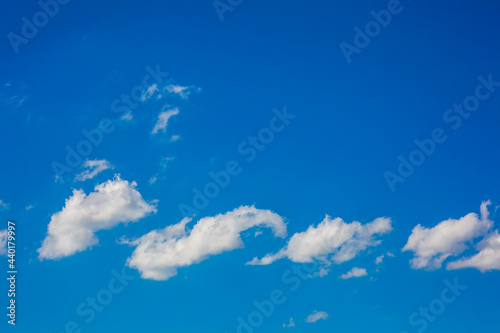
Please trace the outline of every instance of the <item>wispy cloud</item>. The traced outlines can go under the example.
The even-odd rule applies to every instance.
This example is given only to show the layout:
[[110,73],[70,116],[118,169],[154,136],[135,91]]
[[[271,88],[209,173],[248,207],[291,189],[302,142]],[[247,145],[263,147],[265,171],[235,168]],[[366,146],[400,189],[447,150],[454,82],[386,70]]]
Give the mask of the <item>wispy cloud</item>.
[[304,320],[309,323],[314,323],[320,320],[325,320],[329,317],[328,313],[327,313],[323,311],[314,311],[314,312],[307,316],[308,317]]
[[171,117],[179,114],[179,112],[178,108],[174,108],[167,111],[162,111],[158,116],[157,122],[156,123],[151,133],[156,135],[159,131],[166,132],[166,127],[167,129],[168,122]]
[[154,93],[159,91],[158,86],[156,83],[147,88],[143,93],[140,100],[145,101],[151,98],[154,94]]
[[379,265],[380,264],[384,261],[383,260],[386,256],[389,257],[394,257],[394,254],[390,252],[387,252],[385,255],[383,254],[377,257],[376,256],[375,263],[375,264]]
[[83,181],[94,178],[96,175],[105,170],[113,168],[113,167],[108,161],[104,160],[88,160],[86,161],[85,161],[83,166],[88,169],[79,174],[75,176],[75,181]]
[[164,177],[165,172],[169,163],[174,160],[174,157],[164,157],[160,162],[160,168],[156,174],[152,176],[149,180],[149,183],[152,184],[156,183],[159,179],[163,179]]
[[29,97],[23,93],[25,86],[21,85],[14,81],[10,81],[4,85],[0,90],[0,99],[1,103],[5,106],[15,107],[19,107],[24,104]]
[[202,89],[192,86],[183,86],[174,84],[170,84],[166,86],[165,85],[164,90],[168,92],[179,95],[181,98],[185,99],[193,92],[198,92]]
[[125,113],[125,114],[120,117],[121,120],[130,121],[133,119],[133,115],[131,110],[129,110],[129,111]]

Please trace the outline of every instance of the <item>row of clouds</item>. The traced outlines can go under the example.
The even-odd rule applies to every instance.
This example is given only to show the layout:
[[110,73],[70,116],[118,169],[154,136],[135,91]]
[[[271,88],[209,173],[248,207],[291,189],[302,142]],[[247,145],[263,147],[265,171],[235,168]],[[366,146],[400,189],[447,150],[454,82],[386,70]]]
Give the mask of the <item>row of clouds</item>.
[[[137,269],[143,278],[157,280],[166,280],[176,275],[178,269],[202,262],[212,256],[244,247],[241,237],[242,232],[255,227],[269,228],[276,237],[287,238],[287,226],[283,217],[274,212],[249,206],[242,206],[226,213],[199,219],[190,229],[192,218],[186,218],[163,229],[154,230],[136,239],[120,239],[119,243],[136,248],[126,262],[129,267]],[[51,216],[46,237],[38,251],[40,259],[60,259],[91,248],[99,243],[96,232],[112,228],[120,224],[133,223],[157,212],[155,200],[145,201],[137,189],[137,183],[124,180],[117,174],[113,179],[99,185],[88,195],[81,190],[74,190],[62,210]],[[447,269],[475,268],[481,271],[500,270],[500,236],[489,216],[489,201],[481,203],[480,214],[471,213],[461,218],[444,220],[431,228],[416,225],[402,250],[412,252],[411,266],[415,269],[439,269],[445,260],[454,258],[445,265]],[[298,263],[320,262],[323,266],[317,275],[324,276],[329,272],[328,266],[350,261],[369,248],[379,246],[382,237],[392,231],[391,218],[379,217],[365,224],[355,221],[349,223],[340,218],[326,216],[319,224],[310,226],[307,230],[293,234],[282,249],[247,262],[247,265],[269,265],[278,260],[285,259]],[[339,277],[345,279],[368,275],[365,269],[356,267]],[[6,231],[0,231],[0,253],[5,253]],[[471,246],[477,250],[470,256],[461,256]],[[383,255],[375,259],[376,264],[382,263]]]

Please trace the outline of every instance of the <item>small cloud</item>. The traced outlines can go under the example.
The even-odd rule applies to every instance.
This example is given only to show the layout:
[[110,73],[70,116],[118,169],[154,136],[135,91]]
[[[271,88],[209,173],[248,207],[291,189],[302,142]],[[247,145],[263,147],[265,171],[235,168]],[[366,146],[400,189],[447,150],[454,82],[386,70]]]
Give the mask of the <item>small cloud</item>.
[[26,208],[27,211],[31,210],[33,207],[33,205],[27,205]]
[[150,186],[157,182],[160,178],[163,179],[166,177],[164,175],[167,167],[170,162],[171,161],[175,159],[174,157],[164,157],[160,162],[160,168],[158,172],[149,179]]
[[160,164],[162,168],[166,168],[170,161],[172,161],[176,158],[172,157],[166,157],[161,160]]
[[96,175],[105,170],[113,168],[111,164],[108,161],[104,160],[87,160],[84,164],[84,168],[88,168],[88,170],[86,170],[79,174],[75,176],[75,181],[83,181],[94,178]]
[[263,234],[264,233],[260,230],[259,230],[255,232],[255,237],[256,237]]
[[331,270],[323,267],[319,269],[321,270],[317,273],[319,277],[323,277],[327,275],[328,275],[328,274],[330,271]]
[[322,277],[326,276],[330,273],[330,269],[328,268],[326,268],[332,264],[329,263],[323,263],[327,265],[320,268],[320,270],[308,276],[311,278],[320,277]]
[[131,110],[130,110],[121,117],[120,118],[121,120],[130,121],[133,119],[133,115]]
[[349,278],[366,276],[367,274],[367,273],[366,269],[362,268],[354,267],[348,272],[340,276],[341,279],[349,279]]
[[304,320],[309,323],[314,323],[318,321],[319,320],[326,320],[329,316],[326,312],[322,311],[314,311],[314,312],[307,316],[308,317]]
[[178,141],[181,137],[178,135],[172,135],[171,139],[169,140],[172,142]]
[[193,91],[198,92],[202,90],[193,86],[182,86],[174,84],[170,84],[163,88],[170,93],[178,94],[181,98],[186,99],[191,92]]
[[159,90],[158,87],[158,85],[156,83],[152,85],[145,91],[144,91],[141,97],[141,100],[144,101],[145,101],[151,98],[154,94],[156,92]]
[[293,318],[290,318],[290,320],[288,324],[284,323],[283,326],[284,328],[289,327],[295,327],[295,324]]
[[383,254],[381,255],[377,257],[376,256],[375,262],[377,265],[381,264],[383,261],[384,256]]
[[158,116],[157,122],[156,123],[151,133],[156,135],[159,131],[166,132],[166,127],[167,129],[168,122],[171,117],[179,114],[179,112],[178,108],[174,108],[167,111],[162,111]]

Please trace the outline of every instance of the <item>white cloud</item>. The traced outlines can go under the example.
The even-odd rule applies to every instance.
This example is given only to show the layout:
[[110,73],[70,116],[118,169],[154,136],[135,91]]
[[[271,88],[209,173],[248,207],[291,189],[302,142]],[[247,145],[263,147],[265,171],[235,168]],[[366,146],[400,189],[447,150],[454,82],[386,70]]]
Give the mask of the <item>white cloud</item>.
[[331,270],[325,267],[321,267],[319,271],[314,273],[315,274],[310,275],[310,277],[323,277],[328,275],[330,271]]
[[31,210],[33,207],[33,205],[28,205],[24,208],[28,211]]
[[340,278],[343,279],[347,279],[355,277],[362,277],[368,275],[368,274],[365,268],[361,268],[355,267],[346,273],[341,275]]
[[133,115],[131,110],[130,110],[124,114],[124,115],[119,118],[122,120],[131,121],[133,119]]
[[113,168],[112,167],[112,166],[108,161],[104,160],[88,160],[84,162],[84,168],[88,168],[90,170],[86,170],[81,173],[76,175],[75,180],[76,181],[83,181],[94,178],[96,175],[105,170]]
[[449,219],[441,222],[432,228],[428,228],[422,227],[419,223],[414,229],[402,251],[413,251],[414,257],[410,262],[413,269],[436,269],[441,267],[444,260],[449,257],[458,255],[467,249],[469,243],[478,237],[486,235],[493,224],[489,219],[488,205],[490,205],[490,201],[482,203],[480,208],[481,218],[475,213],[470,213],[459,219]]
[[329,316],[326,312],[322,311],[314,311],[314,312],[307,316],[308,317],[304,320],[309,323],[314,323],[318,321],[319,320],[326,320]]
[[160,178],[162,179],[166,177],[164,175],[167,167],[170,162],[171,161],[175,159],[174,157],[164,157],[160,162],[160,168],[158,172],[149,179],[149,183],[152,185],[156,183]]
[[0,230],[0,255],[4,255],[7,254],[7,234],[8,236],[7,230]]
[[167,111],[162,111],[159,115],[156,123],[151,133],[153,134],[157,134],[160,130],[165,133],[169,118],[171,117],[179,114],[179,112],[178,108],[174,108]]
[[390,257],[394,257],[394,254],[390,253],[392,252],[387,252],[387,254],[385,255],[383,254],[377,257],[376,256],[375,263],[376,264],[378,265],[382,263],[384,258],[386,257],[384,256]]
[[38,249],[40,259],[55,259],[71,255],[77,252],[83,251],[98,243],[98,239],[95,234],[98,230],[110,229],[121,223],[136,222],[150,213],[156,212],[156,208],[144,201],[141,195],[135,188],[138,184],[122,180],[118,175],[113,179],[96,186],[93,192],[87,195],[81,190],[73,190],[72,196],[66,200],[64,208],[59,212],[52,215],[48,228],[48,234],[43,242],[42,247]]
[[252,206],[242,206],[229,212],[211,217],[205,217],[201,219],[193,226],[192,230],[187,230],[186,225],[192,220],[186,217],[178,223],[159,230],[154,230],[134,241],[122,241],[129,244],[137,246],[132,255],[127,262],[129,267],[139,269],[143,278],[158,280],[166,280],[176,275],[178,268],[198,263],[213,255],[243,247],[243,243],[240,237],[240,233],[252,227],[263,226],[271,228],[276,237],[286,237],[286,226],[282,217],[268,210],[257,209]]
[[289,327],[295,327],[295,323],[293,319],[294,318],[290,318],[290,320],[288,324],[284,323],[283,326],[284,328]]
[[463,258],[453,262],[448,263],[447,270],[467,268],[475,268],[483,272],[493,270],[500,270],[500,235],[497,229],[492,234],[483,239],[476,247],[479,252],[471,257]]
[[171,139],[169,140],[172,142],[178,141],[181,137],[178,135],[172,135]]
[[164,87],[164,89],[170,93],[173,93],[178,95],[184,99],[186,99],[191,92],[194,91],[200,92],[198,91],[202,90],[193,86],[182,86],[174,84],[170,84]]
[[370,247],[379,245],[381,241],[375,239],[375,236],[385,234],[392,230],[390,218],[378,218],[371,222],[364,225],[356,221],[350,223],[346,223],[340,218],[331,219],[328,215],[324,219],[316,228],[312,225],[304,232],[294,234],[290,239],[285,247],[275,254],[268,254],[261,259],[255,258],[246,264],[253,265],[268,265],[279,259],[286,257],[292,261],[302,263],[309,263],[317,260],[329,263],[332,261],[337,264],[351,260],[362,251]]
[[159,90],[157,85],[156,83],[150,86],[149,86],[147,90],[143,92],[142,97],[141,95],[141,100],[144,101],[148,100],[149,99],[153,96],[153,94]]
[[171,93],[174,93],[179,95],[183,98],[186,98],[189,93],[189,91],[187,91],[188,87],[187,86],[183,86],[171,84],[169,85],[168,85],[163,89]]

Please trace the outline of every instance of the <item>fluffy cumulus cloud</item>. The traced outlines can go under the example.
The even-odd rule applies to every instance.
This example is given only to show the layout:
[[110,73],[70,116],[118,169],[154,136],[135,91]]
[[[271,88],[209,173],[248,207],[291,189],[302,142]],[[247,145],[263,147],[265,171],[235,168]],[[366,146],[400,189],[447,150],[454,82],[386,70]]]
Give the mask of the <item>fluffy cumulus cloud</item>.
[[340,278],[343,279],[347,279],[355,277],[362,277],[368,275],[366,270],[365,268],[361,268],[355,267],[346,273],[341,275]]
[[413,230],[406,244],[402,251],[413,251],[414,257],[410,262],[413,269],[436,269],[441,267],[444,260],[451,256],[456,256],[462,253],[474,239],[486,235],[494,223],[489,218],[488,206],[490,201],[481,203],[480,211],[481,217],[474,213],[470,213],[459,219],[449,219],[441,222],[431,228],[422,227],[419,223]]
[[113,168],[112,167],[112,166],[108,161],[104,160],[87,160],[88,161],[85,161],[83,167],[88,169],[75,176],[75,181],[83,181],[94,178],[96,175],[105,170]]
[[324,220],[316,227],[310,226],[306,231],[294,234],[283,249],[274,254],[268,254],[261,259],[255,258],[247,264],[252,265],[265,265],[270,264],[279,259],[286,257],[292,261],[302,263],[309,263],[316,260],[326,262],[333,262],[337,264],[351,260],[362,251],[370,247],[379,245],[382,242],[375,237],[392,231],[391,222],[390,218],[378,218],[371,222],[364,225],[356,221],[349,223],[344,222],[341,218],[331,218],[327,215]]
[[0,230],[0,255],[5,255],[7,252],[7,230]]
[[166,111],[162,111],[158,116],[157,122],[156,123],[151,133],[156,135],[159,131],[166,132],[166,127],[167,129],[168,122],[171,117],[179,114],[179,112],[178,108],[174,108]]
[[327,313],[323,311],[314,311],[314,312],[307,316],[308,317],[304,320],[309,323],[314,323],[320,320],[325,320],[329,317],[328,313]]
[[42,245],[38,250],[40,259],[55,259],[71,255],[77,252],[83,251],[99,242],[95,234],[98,230],[110,229],[121,223],[136,222],[147,215],[156,211],[155,206],[147,203],[136,189],[137,183],[123,180],[118,176],[113,179],[96,186],[94,192],[87,195],[81,190],[74,190],[72,196],[66,200],[64,208],[52,216],[48,228],[48,233]]
[[447,269],[475,268],[483,272],[493,270],[500,270],[500,235],[497,229],[492,234],[484,238],[476,247],[478,251],[475,255],[451,262],[447,265]]
[[154,230],[134,241],[123,241],[136,247],[128,262],[128,266],[139,270],[143,278],[158,280],[166,280],[176,275],[178,268],[198,263],[213,255],[243,247],[243,243],[240,237],[240,233],[250,228],[258,226],[271,228],[276,237],[286,237],[286,226],[282,217],[268,210],[263,210],[247,206],[242,206],[229,212],[211,217],[205,217],[201,219],[193,226],[192,230],[187,230],[186,226],[192,219],[186,218],[178,223],[159,230]]

